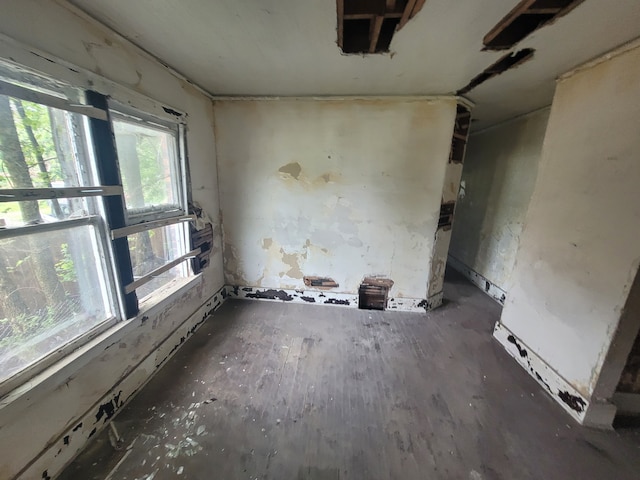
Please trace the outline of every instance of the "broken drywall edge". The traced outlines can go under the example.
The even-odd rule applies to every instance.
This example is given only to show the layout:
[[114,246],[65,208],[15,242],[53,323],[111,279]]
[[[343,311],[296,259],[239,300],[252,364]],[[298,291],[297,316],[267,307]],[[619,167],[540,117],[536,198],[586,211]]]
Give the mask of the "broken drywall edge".
[[458,103],[466,107],[470,111],[474,109],[476,105],[472,100],[462,95],[457,95],[455,97]]
[[640,47],[640,36],[615,48],[604,54],[587,61],[557,77],[556,82],[560,82],[565,80],[580,72],[594,67],[600,64],[610,60],[627,52]]
[[462,274],[462,275],[488,295],[498,303],[504,306],[507,292],[489,280],[485,277],[464,264],[453,256],[449,255],[447,263],[455,270]]
[[223,286],[206,302],[174,331],[153,351],[134,367],[81,417],[75,420],[67,430],[63,432],[52,442],[28,465],[16,476],[14,480],[24,480],[36,478],[53,478],[63,470],[80,452],[86,445],[88,441],[108,425],[109,421],[115,416],[175,353],[224,302],[228,297],[226,288]]
[[581,424],[597,428],[610,429],[615,413],[615,407],[607,403],[600,404],[587,399],[518,338],[506,327],[497,321],[494,329],[493,336],[504,348],[543,388],[562,408]]
[[[288,289],[226,285],[228,296],[239,299],[269,301],[277,301],[304,304],[339,306],[349,308],[358,308],[358,294],[337,293],[324,290]],[[393,297],[389,298],[386,310],[420,313],[434,309],[442,304],[442,292],[427,299]]]

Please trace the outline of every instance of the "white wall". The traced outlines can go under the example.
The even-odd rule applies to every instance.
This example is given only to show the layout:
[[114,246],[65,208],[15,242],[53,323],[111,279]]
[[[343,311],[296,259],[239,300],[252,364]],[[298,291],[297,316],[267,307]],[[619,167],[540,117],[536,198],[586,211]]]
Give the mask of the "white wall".
[[427,100],[372,100],[340,99],[328,100],[216,101],[214,106],[224,231],[225,277],[230,284],[277,288],[304,288],[303,275],[331,276],[339,285],[335,292],[356,293],[364,275],[383,275],[395,281],[390,296],[423,299],[427,296],[429,271],[456,108],[455,98]]
[[509,281],[515,260],[524,221],[536,180],[540,158],[549,112],[546,108],[471,135],[467,147],[462,179],[464,187],[459,194],[449,255],[503,290]]
[[[501,322],[528,351],[542,359],[568,385],[589,401],[599,382],[606,381],[615,385],[618,378],[599,378],[610,347],[630,349],[635,334],[613,340],[616,333],[625,327],[619,321],[640,262],[640,160],[640,137],[637,132],[640,121],[640,47],[631,50],[579,71],[559,82],[550,114],[538,178],[527,217]],[[600,400],[609,398],[613,392],[601,392]],[[608,370],[610,376],[617,376],[614,370]]]
[[[117,407],[130,397],[163,362],[176,341],[171,335],[187,336],[186,326],[195,326],[205,312],[216,307],[211,304],[200,309],[223,284],[221,245],[218,237],[210,265],[198,279],[142,304],[140,316],[118,326],[95,340],[92,348],[84,348],[0,401],[0,478],[9,479],[23,471],[21,478],[45,478],[43,472],[52,477],[82,447],[93,430],[105,426],[94,418],[100,404],[121,392]],[[167,69],[109,31],[53,1],[3,0],[0,21],[0,55],[65,80],[131,101],[137,105],[159,106],[145,97],[188,113],[188,140],[193,197],[217,223],[218,219],[218,202],[212,108],[210,100],[186,82],[171,74]],[[12,39],[28,46],[25,50]]]

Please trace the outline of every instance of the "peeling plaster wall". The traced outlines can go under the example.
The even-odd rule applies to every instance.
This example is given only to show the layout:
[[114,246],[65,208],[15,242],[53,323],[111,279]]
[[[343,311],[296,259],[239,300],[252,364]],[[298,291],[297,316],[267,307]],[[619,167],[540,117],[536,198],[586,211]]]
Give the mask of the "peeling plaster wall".
[[473,135],[468,142],[462,178],[462,187],[459,193],[452,238],[449,254],[464,265],[501,289],[505,291],[513,269],[524,221],[535,184],[549,112],[548,107]]
[[356,99],[247,101],[216,101],[214,107],[217,137],[224,233],[225,276],[228,284],[275,288],[306,288],[302,280],[305,275],[332,277],[340,285],[332,291],[354,294],[365,275],[383,275],[395,281],[389,296],[425,299],[428,288],[429,265],[433,247],[456,107],[455,98],[425,100],[360,100]]
[[[169,72],[166,68],[106,29],[67,8],[63,2],[26,0],[4,0],[0,20],[0,55],[64,80],[143,104],[142,95],[188,113],[188,144],[193,197],[212,218],[218,234],[210,259],[211,263],[200,277],[143,302],[140,317],[119,324],[95,340],[93,348],[85,347],[0,401],[0,478],[11,479],[21,472],[20,478],[51,478],[83,446],[94,430],[104,427],[104,419],[95,420],[102,401],[111,396],[117,397],[116,409],[142,386],[180,342],[196,329],[205,314],[194,315],[203,309],[207,314],[219,304],[206,306],[223,283],[220,231],[218,224],[218,200],[212,102],[192,86]],[[94,421],[74,430],[80,419],[92,417]],[[35,49],[52,58],[46,59],[30,52]]]
[[[636,325],[620,320],[640,262],[640,189],[640,137],[637,132],[640,121],[640,48],[636,48],[608,57],[559,81],[551,110],[537,182],[526,220],[501,322],[522,346],[537,355],[564,381],[588,401],[604,401],[611,397],[638,329],[638,317],[626,319]],[[559,395],[558,400],[580,413],[581,408]],[[604,384],[611,385],[608,389],[599,388]]]

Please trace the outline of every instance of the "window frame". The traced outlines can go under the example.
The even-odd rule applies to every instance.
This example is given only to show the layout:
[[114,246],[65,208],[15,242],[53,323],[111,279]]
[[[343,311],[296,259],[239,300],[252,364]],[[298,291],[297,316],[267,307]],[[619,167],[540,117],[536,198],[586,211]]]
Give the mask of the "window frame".
[[[15,238],[27,235],[66,230],[80,226],[90,226],[93,230],[92,235],[97,247],[94,253],[100,260],[96,267],[101,274],[103,283],[101,289],[111,313],[96,324],[71,340],[57,347],[0,382],[0,396],[4,395],[64,358],[83,345],[118,323],[122,317],[122,309],[118,291],[118,283],[112,267],[108,231],[101,208],[101,202],[97,201],[96,206],[98,211],[82,217],[65,219],[54,222],[46,222],[30,225],[0,228],[0,240]],[[83,122],[83,138],[77,140],[88,147],[85,152],[84,162],[91,164],[93,160],[91,149],[92,141],[92,133],[88,126],[87,119],[102,118],[103,114],[87,105],[79,105],[62,98],[25,87],[0,80],[0,95],[23,100],[75,114],[80,114]],[[0,203],[45,200],[64,198],[114,197],[122,195],[122,188],[118,186],[88,185],[78,187],[24,188],[0,189]]]
[[[186,114],[163,107],[168,116],[160,116],[158,106],[152,101],[141,102],[147,110],[130,107],[110,96],[85,88],[77,87],[19,65],[15,65],[2,59],[0,63],[0,94],[81,115],[83,134],[77,141],[87,158],[84,159],[98,185],[71,187],[0,189],[0,202],[11,202],[54,199],[95,197],[97,211],[83,217],[0,229],[0,240],[29,234],[70,229],[84,224],[93,227],[93,241],[96,246],[97,268],[103,275],[101,288],[108,302],[111,315],[96,325],[8,377],[0,382],[0,398],[20,386],[114,326],[136,316],[140,310],[136,289],[160,273],[180,264],[189,272],[188,279],[197,276],[187,259],[195,257],[201,248],[191,249],[191,233],[185,222],[195,221],[195,215],[188,215],[190,195],[186,138]],[[160,216],[153,214],[129,216],[126,207],[120,169],[118,162],[112,113],[137,119],[156,128],[176,133],[175,159],[180,210],[163,212]],[[178,223],[182,224],[184,254],[139,279],[134,279],[127,237],[135,233]],[[64,89],[77,92],[86,99],[86,104],[65,98]],[[7,71],[15,72],[17,78],[5,82]],[[62,91],[48,92],[51,85]],[[24,86],[23,78],[27,78],[31,81]],[[155,289],[154,294],[166,287]]]
[[[165,204],[167,210],[153,211],[131,215],[124,199],[124,189],[122,195],[122,208],[124,212],[124,225],[117,228],[111,228],[111,237],[113,242],[121,240],[128,243],[128,236],[133,234],[173,225],[194,221],[196,217],[188,213],[190,191],[188,187],[187,177],[188,167],[186,152],[186,123],[181,119],[176,118],[160,117],[123,104],[114,99],[105,97],[107,101],[109,120],[114,141],[115,155],[115,161],[120,178],[120,185],[123,185],[120,165],[115,144],[115,133],[114,120],[118,120],[152,129],[171,133],[175,139],[175,174],[179,178],[175,179],[176,195],[180,200],[181,205]],[[137,296],[136,290],[156,277],[176,266],[183,264],[185,269],[191,274],[186,277],[195,275],[193,268],[187,260],[193,258],[200,252],[200,248],[191,249],[190,231],[185,224],[182,228],[182,242],[184,246],[183,254],[167,262],[163,265],[137,278],[132,275],[122,286],[125,299],[136,294],[136,305],[140,300]],[[125,307],[129,316],[129,307]],[[129,263],[131,258],[129,254]]]
[[144,127],[171,134],[175,140],[175,166],[177,179],[172,179],[176,195],[179,200],[179,204],[167,204],[159,205],[159,210],[146,212],[136,212],[125,205],[126,223],[129,226],[136,224],[188,215],[188,203],[185,172],[186,158],[183,156],[186,130],[182,122],[159,118],[151,114],[125,106],[112,99],[108,99],[109,113],[115,137],[114,121],[119,121],[130,124]]

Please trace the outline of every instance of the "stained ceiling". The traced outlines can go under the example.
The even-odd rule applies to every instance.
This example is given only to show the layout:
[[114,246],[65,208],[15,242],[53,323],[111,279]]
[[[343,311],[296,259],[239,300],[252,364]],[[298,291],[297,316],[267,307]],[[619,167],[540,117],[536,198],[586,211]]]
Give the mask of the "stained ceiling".
[[[507,52],[482,51],[484,36],[517,4],[519,0],[427,0],[421,11],[393,36],[389,53],[372,55],[344,55],[336,43],[336,4],[334,0],[192,0],[185,2],[174,0],[70,0],[75,5],[177,70],[213,95],[278,96],[373,95],[438,95],[456,92]],[[516,45],[515,49],[535,48],[534,58],[480,85],[465,95],[477,104],[475,130],[544,106],[551,102],[556,77],[578,65],[640,36],[640,3],[636,0],[587,0],[568,15],[537,31]]]

